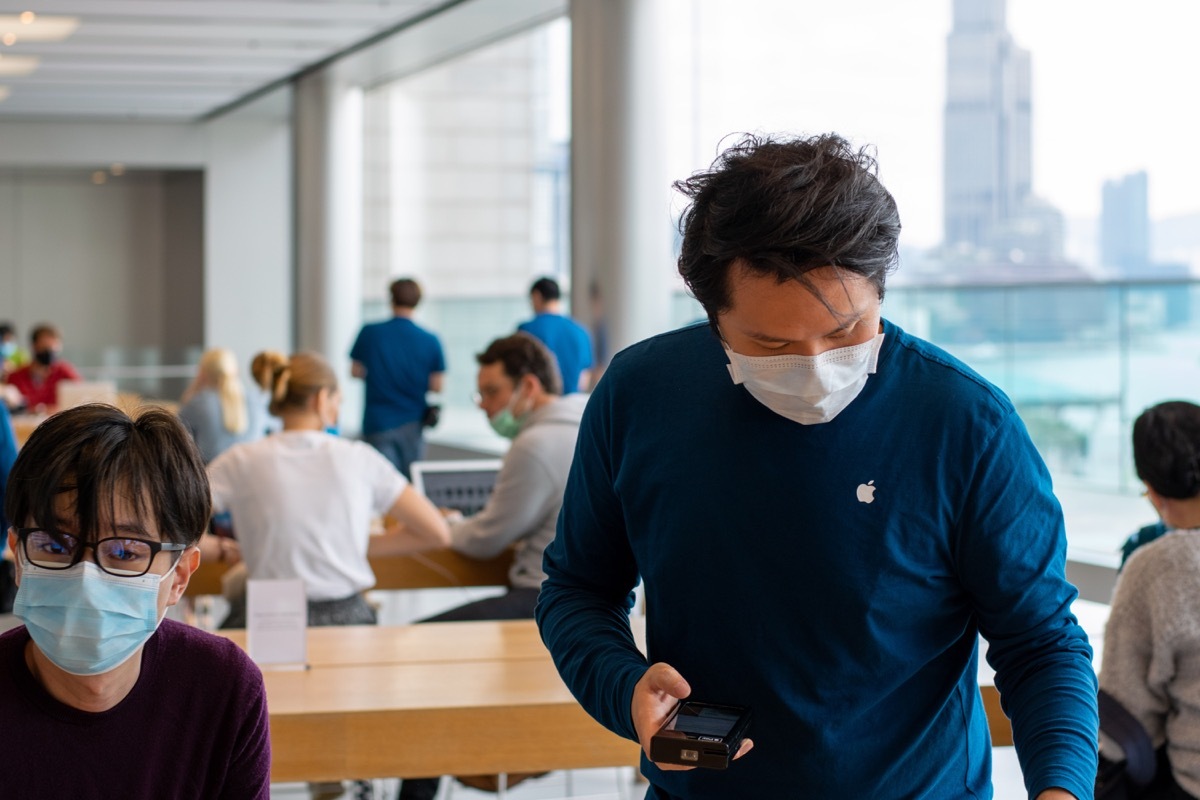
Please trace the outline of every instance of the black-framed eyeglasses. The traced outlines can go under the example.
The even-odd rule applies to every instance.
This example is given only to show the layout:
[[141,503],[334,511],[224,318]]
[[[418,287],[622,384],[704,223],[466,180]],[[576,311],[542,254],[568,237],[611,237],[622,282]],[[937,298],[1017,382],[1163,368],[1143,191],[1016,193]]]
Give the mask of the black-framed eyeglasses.
[[16,532],[21,543],[26,559],[36,567],[53,570],[66,570],[80,562],[86,549],[92,549],[93,560],[102,571],[120,577],[139,577],[148,573],[159,551],[182,552],[190,545],[171,542],[164,542],[134,537],[106,537],[90,543],[70,534],[35,528],[17,528]]

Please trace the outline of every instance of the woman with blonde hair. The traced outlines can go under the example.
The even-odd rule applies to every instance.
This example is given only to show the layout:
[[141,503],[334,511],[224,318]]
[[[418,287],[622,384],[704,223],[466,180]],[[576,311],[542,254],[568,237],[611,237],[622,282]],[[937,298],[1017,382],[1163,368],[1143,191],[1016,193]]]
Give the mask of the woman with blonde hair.
[[238,375],[238,365],[234,355],[229,349],[213,348],[204,352],[200,359],[197,373],[191,385],[183,395],[179,416],[191,433],[205,462],[209,462],[233,444],[262,436],[263,431],[251,429],[246,397],[242,382]]
[[[297,353],[272,369],[270,411],[283,420],[282,432],[231,448],[208,466],[214,513],[229,512],[249,578],[302,579],[306,586],[309,625],[374,624],[376,615],[361,594],[376,583],[367,554],[400,554],[449,545],[449,527],[438,509],[416,490],[390,462],[369,445],[325,432],[337,423],[341,397],[334,371],[319,354]],[[244,608],[234,607],[223,627],[244,626]],[[370,536],[372,517],[384,517],[387,522],[385,535]]]

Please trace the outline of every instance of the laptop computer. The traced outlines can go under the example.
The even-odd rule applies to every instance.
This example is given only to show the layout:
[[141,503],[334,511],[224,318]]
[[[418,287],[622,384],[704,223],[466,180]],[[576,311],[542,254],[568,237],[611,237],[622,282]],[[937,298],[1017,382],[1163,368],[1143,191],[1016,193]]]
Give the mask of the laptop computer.
[[502,459],[468,459],[464,460],[430,460],[413,462],[410,467],[414,487],[439,507],[456,509],[466,516],[476,513],[484,507],[493,488],[502,463]]
[[57,384],[56,391],[58,409],[63,410],[89,403],[103,403],[115,405],[118,399],[118,394],[115,382],[108,380],[95,380],[93,381],[62,381]]

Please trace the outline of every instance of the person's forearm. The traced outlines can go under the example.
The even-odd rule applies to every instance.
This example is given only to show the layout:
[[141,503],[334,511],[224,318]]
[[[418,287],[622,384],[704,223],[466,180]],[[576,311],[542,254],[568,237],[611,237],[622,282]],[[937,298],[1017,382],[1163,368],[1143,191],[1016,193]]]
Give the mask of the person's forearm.
[[614,605],[584,590],[554,585],[552,581],[547,581],[542,588],[537,607],[537,620],[541,634],[565,683],[584,709],[599,722],[619,735],[637,740],[630,707],[634,686],[648,667],[645,657],[638,649],[631,632],[627,607]]

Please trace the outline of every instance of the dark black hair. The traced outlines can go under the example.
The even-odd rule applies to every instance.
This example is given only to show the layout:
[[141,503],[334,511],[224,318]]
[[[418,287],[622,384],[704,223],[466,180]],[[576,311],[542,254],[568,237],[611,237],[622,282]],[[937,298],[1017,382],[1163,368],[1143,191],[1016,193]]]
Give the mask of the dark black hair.
[[510,336],[497,339],[490,343],[484,352],[477,354],[476,358],[479,364],[484,366],[496,363],[502,363],[505,374],[515,382],[527,374],[532,374],[539,380],[544,390],[550,394],[562,395],[562,381],[556,358],[542,342],[530,334],[520,332]]
[[13,324],[9,322],[0,322],[0,338],[11,335],[16,336],[16,330]]
[[61,334],[58,328],[54,325],[50,323],[39,323],[33,327],[30,333],[30,341],[31,345],[36,345],[38,339],[44,336],[51,336],[56,339],[62,339]]
[[557,281],[548,277],[542,277],[535,281],[531,286],[530,293],[537,293],[546,301],[552,301],[561,299],[561,289]]
[[832,266],[868,279],[883,298],[887,274],[896,266],[901,225],[895,201],[878,180],[876,162],[865,148],[857,151],[835,133],[806,138],[780,139],[747,135],[720,155],[709,169],[673,185],[692,201],[678,223],[683,242],[677,268],[694,297],[702,304],[712,323],[731,306],[728,273],[735,260],[757,273],[774,276],[780,283],[793,279],[809,286],[805,274],[810,270]]
[[417,281],[407,278],[400,278],[391,283],[390,288],[391,302],[394,307],[407,308],[411,309],[416,308],[422,297],[421,289]]
[[91,541],[112,534],[100,530],[100,525],[112,519],[118,495],[127,501],[139,519],[154,518],[161,540],[194,545],[206,528],[211,512],[211,494],[203,462],[190,434],[174,414],[161,408],[147,408],[132,417],[111,405],[87,404],[54,414],[38,426],[22,447],[10,473],[5,501],[5,514],[13,526],[35,525],[51,530],[57,525],[56,499],[63,493],[74,492],[77,528],[69,531]]
[[1200,406],[1184,401],[1169,401],[1147,408],[1135,421],[1132,434],[1134,462],[1137,476],[1158,494],[1170,499],[1189,499],[1200,495]]

